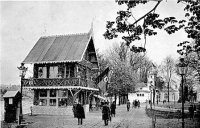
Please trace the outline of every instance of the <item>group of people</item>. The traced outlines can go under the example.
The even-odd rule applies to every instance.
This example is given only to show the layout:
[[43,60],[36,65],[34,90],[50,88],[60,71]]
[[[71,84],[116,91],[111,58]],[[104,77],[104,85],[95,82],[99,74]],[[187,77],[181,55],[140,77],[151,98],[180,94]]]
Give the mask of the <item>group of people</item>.
[[112,117],[115,117],[116,111],[115,112],[116,108],[116,104],[115,101],[113,101],[110,106],[109,108],[109,103],[108,102],[104,102],[103,104],[102,111],[102,120],[104,120],[105,127],[107,124],[108,126],[108,121],[111,121]]
[[140,105],[140,101],[138,100],[133,100],[132,105],[132,109],[133,107],[136,108],[138,107],[139,109]]
[[[111,118],[114,117],[115,117],[116,111],[115,112],[116,106],[116,105],[115,101],[113,101],[110,106],[109,108],[109,104],[108,102],[104,102],[102,105],[102,120],[104,120],[104,124],[107,125],[108,125],[108,121],[111,121]],[[82,125],[83,123],[83,119],[85,118],[85,114],[83,106],[79,103],[81,102],[78,102],[73,105],[73,109],[74,117],[77,118],[78,118],[78,125]]]
[[[140,101],[138,100],[133,100],[132,105],[132,109],[133,107],[136,108],[138,107],[139,109],[140,105]],[[130,104],[131,104],[129,100],[127,100],[127,111],[131,110],[130,109]]]

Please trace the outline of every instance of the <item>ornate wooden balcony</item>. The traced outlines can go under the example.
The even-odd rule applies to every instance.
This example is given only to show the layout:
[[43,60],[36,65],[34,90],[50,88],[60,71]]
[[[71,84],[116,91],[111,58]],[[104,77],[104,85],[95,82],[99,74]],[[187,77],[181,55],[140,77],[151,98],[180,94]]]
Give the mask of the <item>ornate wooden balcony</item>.
[[34,78],[30,79],[23,79],[22,82],[22,86],[25,87],[43,87],[60,86],[79,86],[86,87],[95,88],[96,86],[94,82],[93,81],[79,78]]

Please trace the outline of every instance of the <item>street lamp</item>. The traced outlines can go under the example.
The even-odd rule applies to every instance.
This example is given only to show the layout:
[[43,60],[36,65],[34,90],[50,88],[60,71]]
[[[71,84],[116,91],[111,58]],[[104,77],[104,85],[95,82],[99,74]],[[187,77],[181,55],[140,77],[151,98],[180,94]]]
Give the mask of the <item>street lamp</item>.
[[18,125],[22,124],[21,123],[22,117],[23,119],[22,108],[22,87],[23,85],[22,80],[24,79],[27,69],[22,62],[20,67],[16,67],[18,68],[20,72],[19,71],[19,75],[21,78],[21,83],[20,90],[21,94],[20,105],[20,111],[18,121]]
[[180,58],[180,62],[177,66],[178,70],[178,74],[181,75],[181,79],[182,77],[181,81],[182,91],[181,95],[182,101],[182,128],[184,128],[184,95],[183,97],[184,90],[183,86],[184,80],[184,76],[187,72],[187,66],[185,62],[184,63],[184,58]]

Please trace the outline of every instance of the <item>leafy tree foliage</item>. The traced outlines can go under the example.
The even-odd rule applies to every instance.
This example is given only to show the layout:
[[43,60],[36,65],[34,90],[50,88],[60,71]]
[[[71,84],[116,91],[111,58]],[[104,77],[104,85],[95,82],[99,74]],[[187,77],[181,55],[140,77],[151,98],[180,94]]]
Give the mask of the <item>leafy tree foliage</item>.
[[107,56],[107,60],[109,60],[109,67],[112,67],[113,73],[111,79],[110,87],[109,88],[108,93],[113,94],[119,93],[120,92],[122,94],[126,94],[130,92],[134,91],[136,83],[145,82],[146,84],[147,80],[147,73],[150,69],[152,65],[152,62],[144,55],[139,54],[141,53],[135,53],[131,52],[127,45],[124,43],[119,44],[121,45],[117,45],[110,49]]
[[[157,35],[156,29],[161,29],[165,30],[168,34],[172,34],[184,27],[185,20],[181,20],[179,21],[174,17],[166,17],[161,19],[159,14],[157,12],[156,14],[156,9],[160,4],[163,0],[157,0],[157,2],[153,8],[148,12],[146,13],[141,17],[137,19],[136,20],[132,13],[137,5],[145,4],[153,1],[147,0],[116,0],[116,3],[120,6],[125,5],[126,9],[125,10],[121,10],[117,12],[117,16],[115,21],[107,21],[106,30],[107,31],[103,34],[105,38],[111,40],[109,39],[117,38],[119,35],[123,35],[122,39],[127,46],[131,46],[131,51],[136,52],[134,53],[145,52],[146,50],[145,46],[146,44],[146,37],[148,36],[152,36]],[[136,46],[135,44],[131,44],[135,41],[140,40],[144,37],[144,46]]]
[[184,9],[185,13],[185,17],[189,18],[187,23],[184,27],[185,32],[187,33],[187,37],[192,40],[190,41],[192,42],[186,41],[184,41],[178,44],[179,47],[181,47],[181,49],[177,51],[180,55],[185,55],[185,58],[187,65],[195,70],[194,75],[195,73],[195,77],[197,77],[200,82],[200,1],[198,0],[180,0],[177,2],[184,2],[186,5]]

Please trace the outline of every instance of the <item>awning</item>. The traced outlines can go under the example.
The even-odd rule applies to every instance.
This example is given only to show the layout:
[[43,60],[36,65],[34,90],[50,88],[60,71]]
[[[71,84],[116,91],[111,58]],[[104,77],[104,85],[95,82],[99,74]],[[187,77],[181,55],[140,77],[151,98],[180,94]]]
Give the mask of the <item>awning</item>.
[[51,87],[46,86],[42,87],[44,86],[36,86],[34,87],[22,87],[25,89],[81,89],[95,91],[99,91],[99,89],[95,88],[86,87],[78,86],[49,86]]
[[93,95],[93,96],[103,100],[108,100],[106,98],[99,95]]

